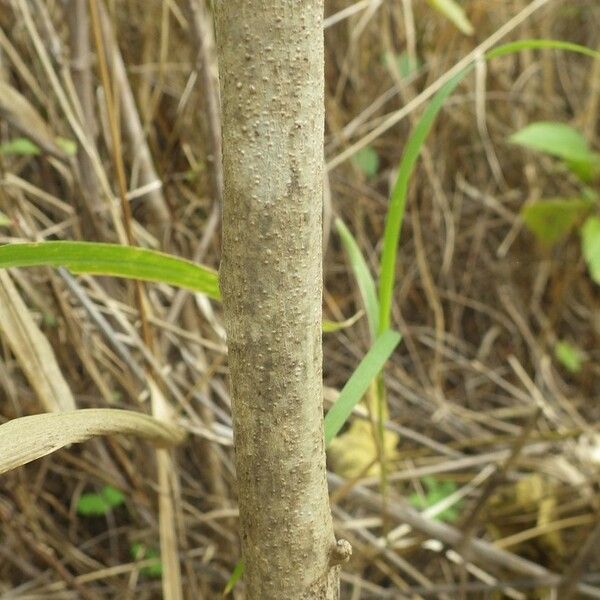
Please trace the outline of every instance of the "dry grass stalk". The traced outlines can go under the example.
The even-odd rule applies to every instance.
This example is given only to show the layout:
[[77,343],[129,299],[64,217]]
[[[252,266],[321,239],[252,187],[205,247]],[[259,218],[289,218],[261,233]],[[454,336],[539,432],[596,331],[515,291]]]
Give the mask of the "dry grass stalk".
[[50,412],[75,410],[76,406],[74,398],[58,364],[52,348],[44,335],[35,322],[29,310],[6,271],[0,271],[0,330],[18,361],[20,366],[37,395],[43,409]]

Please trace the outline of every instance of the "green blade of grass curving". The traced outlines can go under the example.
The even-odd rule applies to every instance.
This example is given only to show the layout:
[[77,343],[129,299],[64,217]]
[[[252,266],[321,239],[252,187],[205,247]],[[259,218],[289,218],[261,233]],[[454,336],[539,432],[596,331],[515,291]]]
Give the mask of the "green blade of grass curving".
[[355,239],[350,231],[341,219],[337,218],[334,222],[346,253],[359,288],[361,296],[367,315],[370,333],[373,341],[377,335],[379,316],[379,305],[376,288],[372,275],[360,249]]
[[400,164],[397,177],[391,195],[386,220],[382,253],[379,286],[379,297],[380,307],[378,329],[378,334],[389,329],[393,291],[395,286],[396,250],[398,245],[405,209],[409,181],[424,142],[433,125],[435,119],[449,95],[453,92],[469,70],[466,69],[455,76],[438,91],[429,104],[413,130],[407,142]]
[[348,418],[354,408],[365,394],[370,384],[380,372],[390,356],[401,340],[401,335],[397,332],[390,329],[381,334],[359,364],[344,386],[338,398],[325,417],[324,427],[325,442],[327,446],[338,433]]
[[241,558],[236,564],[223,591],[223,598],[231,593],[242,576],[244,571],[244,564]]
[[148,249],[104,243],[57,241],[46,242],[0,245],[0,268],[41,266],[64,267],[74,272],[137,279],[153,282],[159,282],[200,292],[216,300],[220,299],[218,276],[216,271],[181,258]]
[[547,49],[562,50],[585,55],[593,58],[600,59],[600,52],[584,46],[575,43],[552,39],[527,39],[507,43],[497,47],[489,51],[485,54],[487,60],[516,53],[523,50]]
[[[423,144],[434,123],[436,117],[448,97],[463,79],[473,68],[471,64],[448,81],[434,96],[411,133],[400,163],[398,173],[391,195],[387,214],[380,268],[379,293],[380,312],[379,323],[379,333],[388,329],[390,325],[392,298],[395,285],[396,253],[405,210],[408,184]],[[569,51],[600,59],[600,52],[573,43],[549,39],[529,39],[504,44],[484,54],[487,60],[515,53],[527,49],[552,49]]]

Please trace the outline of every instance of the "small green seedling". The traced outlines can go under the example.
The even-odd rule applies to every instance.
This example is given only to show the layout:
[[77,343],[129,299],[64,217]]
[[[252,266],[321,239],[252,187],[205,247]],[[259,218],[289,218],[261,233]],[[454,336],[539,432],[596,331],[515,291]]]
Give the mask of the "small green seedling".
[[380,161],[377,153],[371,146],[367,146],[355,154],[354,162],[361,171],[367,178],[371,178],[375,176],[379,169],[379,165]]
[[562,364],[565,369],[574,374],[580,373],[585,358],[584,353],[578,348],[569,342],[564,340],[557,343],[554,348],[554,354],[556,359]]
[[133,559],[137,561],[145,560],[151,562],[140,569],[140,573],[145,576],[151,578],[162,578],[163,566],[160,557],[160,551],[156,548],[148,547],[141,543],[137,542],[130,546],[130,553]]
[[63,151],[67,156],[75,156],[77,152],[77,145],[74,141],[67,138],[57,137],[55,141],[57,144]]
[[117,507],[123,504],[125,500],[124,494],[119,490],[111,486],[106,486],[98,493],[90,493],[82,494],[78,500],[76,509],[78,514],[85,516],[104,516],[112,509]]
[[587,184],[600,179],[600,154],[590,149],[586,139],[575,129],[563,123],[539,122],[531,124],[509,137],[511,142],[558,158],[581,182],[581,196],[574,198],[561,198],[537,201],[524,206],[520,212],[526,226],[544,246],[552,246],[570,234],[577,227],[580,233],[582,254],[586,262],[591,279],[600,285],[600,219],[597,214],[600,207],[598,195]]
[[28,138],[18,137],[19,138],[14,138],[0,145],[0,155],[5,156],[37,156],[41,154],[40,148],[30,140]]
[[[39,156],[42,152],[40,148],[33,142],[29,139],[24,137],[16,137],[0,145],[0,155],[7,156]],[[77,152],[77,144],[73,141],[69,139],[61,137],[57,137],[55,141],[58,147],[68,156],[74,156]]]
[[[455,492],[457,487],[455,482],[448,480],[439,480],[432,477],[425,477],[422,481],[426,492],[424,496],[416,493],[412,494],[409,498],[409,503],[415,508],[422,510],[429,508],[444,500]],[[451,523],[456,521],[459,515],[460,503],[457,503],[439,513],[435,518],[438,520]]]
[[236,564],[231,574],[223,591],[223,596],[226,596],[230,594],[243,574],[244,570],[244,565],[242,560],[240,559]]

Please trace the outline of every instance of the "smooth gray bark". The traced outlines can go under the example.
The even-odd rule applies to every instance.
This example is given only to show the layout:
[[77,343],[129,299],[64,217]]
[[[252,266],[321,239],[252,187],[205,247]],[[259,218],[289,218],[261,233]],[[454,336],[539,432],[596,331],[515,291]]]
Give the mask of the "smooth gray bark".
[[229,352],[241,534],[248,598],[253,600],[317,598],[330,599],[339,597],[339,574],[337,565],[348,546],[336,546],[328,500],[322,410],[322,362],[321,339],[322,283],[321,217],[322,211],[324,94],[322,0],[215,0],[222,110],[224,177],[223,252],[220,275]]

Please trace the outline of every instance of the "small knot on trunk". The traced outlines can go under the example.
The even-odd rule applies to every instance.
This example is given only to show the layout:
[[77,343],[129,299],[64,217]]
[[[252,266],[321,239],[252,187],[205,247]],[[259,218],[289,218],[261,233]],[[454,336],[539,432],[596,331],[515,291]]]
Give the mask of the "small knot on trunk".
[[331,566],[333,566],[348,562],[352,554],[352,546],[347,540],[343,539],[339,539],[333,547],[331,553],[330,558],[330,562]]

